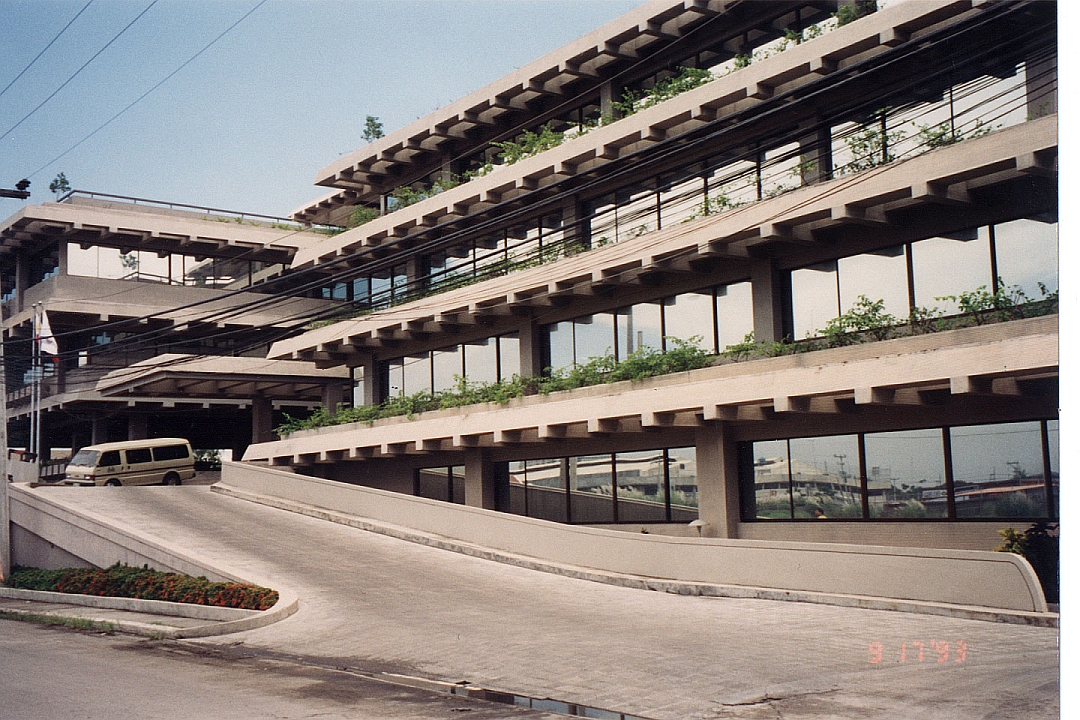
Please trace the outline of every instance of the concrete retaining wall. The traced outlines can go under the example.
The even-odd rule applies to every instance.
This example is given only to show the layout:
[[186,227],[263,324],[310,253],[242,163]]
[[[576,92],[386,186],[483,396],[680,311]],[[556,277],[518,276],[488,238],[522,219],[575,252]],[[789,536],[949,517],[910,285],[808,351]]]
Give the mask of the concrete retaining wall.
[[1047,612],[1047,606],[1038,581],[1028,562],[1018,556],[1005,553],[817,543],[713,539],[647,535],[565,525],[319,479],[243,463],[224,463],[221,486],[230,489],[320,507],[500,551],[556,563],[607,572],[692,583],[700,583],[985,608],[1025,612]]

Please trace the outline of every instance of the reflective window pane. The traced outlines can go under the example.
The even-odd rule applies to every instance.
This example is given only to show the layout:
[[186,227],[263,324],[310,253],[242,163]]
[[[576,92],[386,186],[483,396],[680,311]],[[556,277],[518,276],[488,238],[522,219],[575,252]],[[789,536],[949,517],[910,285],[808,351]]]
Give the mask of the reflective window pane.
[[753,311],[751,282],[742,282],[718,287],[716,291],[716,310],[718,330],[718,350],[723,351],[727,346],[743,342],[747,334],[753,332]]
[[827,518],[856,518],[862,515],[857,436],[852,435],[790,439],[790,468],[796,518],[811,518],[820,517],[819,510]]
[[1047,433],[1048,447],[1050,459],[1050,471],[1052,487],[1053,503],[1055,510],[1055,516],[1060,517],[1059,490],[1060,457],[1059,440],[1059,420],[1051,420],[1047,422]]
[[549,354],[548,363],[552,370],[558,370],[570,367],[574,362],[574,345],[573,338],[574,323],[570,321],[565,321],[548,326],[547,333]]
[[405,394],[404,372],[404,361],[400,359],[387,361],[387,378],[386,397],[393,397],[401,396]]
[[1006,287],[1018,286],[1028,298],[1037,299],[1042,297],[1040,282],[1051,292],[1058,289],[1058,257],[1057,252],[1058,224],[1024,219],[995,226],[995,242],[998,274]]
[[884,300],[884,311],[903,321],[908,317],[909,313],[906,260],[903,246],[896,246],[879,251],[842,258],[838,261],[838,266],[841,308],[847,313],[858,301],[860,296],[864,296],[871,302]]
[[698,488],[695,447],[684,447],[667,449],[668,476],[670,488],[671,508],[671,522],[687,524],[698,517]]
[[865,434],[866,470],[871,498],[881,498],[880,502],[872,499],[871,517],[892,518],[947,517],[947,498],[941,429],[934,428],[921,430]]
[[795,270],[791,273],[793,324],[794,339],[799,340],[818,336],[829,321],[840,314],[837,281],[837,266],[835,262],[828,262]]
[[563,474],[563,459],[553,459],[530,460],[526,462],[526,471],[528,516],[558,522],[568,522],[567,509],[566,480]]
[[598,358],[613,353],[614,343],[614,316],[609,313],[599,313],[574,320],[574,359],[576,363],[583,364],[592,358]]
[[419,469],[418,473],[417,496],[442,501],[449,501],[451,496],[446,467]]
[[429,352],[417,355],[407,356],[403,359],[404,395],[411,395],[423,391],[431,391],[431,364]]
[[465,504],[465,466],[453,466],[449,468],[450,492],[451,502],[458,504]]
[[498,367],[499,379],[508,380],[521,373],[520,354],[520,342],[518,333],[512,333],[498,337],[498,346],[499,360]]
[[620,522],[663,522],[666,518],[666,495],[664,473],[664,450],[651,450],[647,451],[615,453],[615,468]]
[[616,313],[618,357],[623,360],[630,354],[644,347],[648,347],[657,350],[662,349],[661,326],[661,305],[654,303],[641,303],[621,310]]
[[918,307],[932,308],[936,307],[948,313],[959,312],[959,307],[955,300],[937,299],[948,296],[959,296],[962,292],[976,291],[980,286],[988,290],[992,287],[989,250],[988,230],[982,227],[977,233],[973,231],[956,235],[962,239],[942,237],[929,238],[912,244],[912,259],[915,293],[915,302]]
[[498,370],[496,352],[497,338],[486,338],[481,340],[468,343],[464,345],[465,376],[470,383],[494,383],[498,378]]
[[1041,429],[1038,421],[950,428],[957,517],[1045,517],[1047,512],[1042,460]]
[[614,523],[614,508],[612,494],[612,457],[609,453],[601,455],[581,456],[569,458],[569,474],[568,478],[571,498],[571,522],[582,523]]
[[698,345],[711,352],[715,347],[713,319],[713,308],[714,302],[711,289],[707,291],[684,293],[664,300],[664,336],[689,341],[694,338]]
[[456,345],[450,348],[433,351],[432,358],[433,390],[437,392],[457,388],[457,378],[464,376],[462,365],[462,347]]
[[509,512],[518,515],[527,515],[526,496],[526,478],[525,465],[524,461],[510,461],[508,466],[510,504]]
[[753,457],[754,489],[756,509],[753,516],[757,519],[791,519],[792,515],[787,444],[785,440],[753,442]]

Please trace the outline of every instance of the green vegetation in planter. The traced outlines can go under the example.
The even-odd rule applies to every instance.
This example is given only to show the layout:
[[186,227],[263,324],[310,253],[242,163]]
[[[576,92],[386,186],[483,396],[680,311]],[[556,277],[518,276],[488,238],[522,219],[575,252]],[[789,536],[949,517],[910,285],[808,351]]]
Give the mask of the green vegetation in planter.
[[639,93],[628,89],[624,91],[621,101],[614,102],[613,106],[620,115],[625,117],[658,104],[702,85],[715,78],[709,70],[689,67],[681,67],[678,75],[658,81],[649,89]]
[[660,375],[697,369],[711,364],[713,356],[699,347],[700,337],[687,340],[665,338],[669,348],[666,352],[644,347],[630,354],[623,361],[617,361],[612,354],[594,358],[564,370],[553,371],[547,376],[523,378],[518,376],[493,383],[474,383],[458,376],[455,388],[437,392],[423,391],[407,396],[391,397],[379,405],[348,408],[340,406],[332,413],[322,407],[303,420],[286,415],[287,422],[274,430],[281,437],[300,430],[359,422],[371,422],[382,418],[405,416],[411,419],[417,413],[490,402],[503,404],[514,398],[628,380],[639,380]]
[[920,126],[919,137],[923,145],[931,149],[952,145],[966,139],[972,139],[984,136],[996,129],[994,126],[984,125],[981,120],[977,120],[975,128],[967,132],[954,128],[952,124],[947,121],[935,126]]
[[565,133],[554,130],[549,122],[541,127],[538,132],[527,131],[523,133],[518,141],[493,142],[492,145],[500,150],[499,156],[504,165],[510,165],[531,156],[535,155],[562,144],[565,139]]
[[887,339],[898,322],[897,318],[884,311],[884,300],[871,301],[864,295],[860,295],[850,310],[828,322],[822,333],[829,347],[837,347],[861,342],[860,338],[862,333],[867,333],[873,341]]
[[278,593],[265,587],[229,582],[213,582],[202,576],[197,577],[151,570],[145,565],[141,568],[117,564],[105,569],[72,568],[55,570],[15,567],[6,583],[8,587],[65,593],[158,600],[266,611],[277,602]]
[[355,228],[367,223],[377,218],[380,214],[378,209],[362,206],[357,206],[351,212],[346,224],[346,228]]
[[1002,545],[995,550],[999,552],[1010,552],[1024,557],[1031,565],[1040,581],[1047,601],[1051,603],[1059,603],[1059,561],[1060,555],[1058,525],[1041,519],[1022,532],[1010,527],[998,531],[1002,539]]
[[855,0],[854,4],[844,5],[840,5],[833,16],[837,21],[837,26],[841,27],[877,11],[877,4],[876,0]]

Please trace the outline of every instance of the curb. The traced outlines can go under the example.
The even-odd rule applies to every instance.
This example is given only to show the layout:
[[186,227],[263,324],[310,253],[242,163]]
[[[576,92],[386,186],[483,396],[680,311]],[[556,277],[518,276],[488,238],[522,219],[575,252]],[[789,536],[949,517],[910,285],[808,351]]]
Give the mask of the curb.
[[241,490],[218,482],[210,487],[212,492],[384,535],[402,540],[514,566],[579,579],[636,589],[666,592],[671,594],[813,603],[873,610],[883,610],[1003,623],[1055,628],[1059,627],[1059,614],[994,609],[972,606],[878,598],[869,596],[834,594],[759,587],[699,583],[631,575],[561,564],[475,545],[387,523],[381,523],[317,506]]
[[216,636],[260,628],[285,619],[298,610],[298,597],[291,590],[279,590],[279,599],[274,606],[264,611],[248,610],[154,600],[83,595],[0,587],[0,597],[38,602],[61,603],[101,609],[110,609],[184,618],[211,620],[216,622],[184,628],[169,628],[159,625],[134,621],[70,616],[61,611],[38,611],[13,608],[2,612],[19,615],[40,615],[52,617],[68,617],[87,620],[105,628],[111,628],[123,633],[166,639],[178,639]]

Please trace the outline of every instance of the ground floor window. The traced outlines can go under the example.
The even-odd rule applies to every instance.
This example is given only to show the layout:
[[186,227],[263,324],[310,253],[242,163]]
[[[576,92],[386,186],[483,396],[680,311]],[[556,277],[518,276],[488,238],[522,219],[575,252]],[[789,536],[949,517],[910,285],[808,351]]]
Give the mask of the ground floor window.
[[465,492],[464,488],[465,466],[444,466],[433,468],[425,468],[416,470],[414,476],[414,488],[413,495],[421,497],[459,504],[465,504]]
[[1025,519],[1056,518],[1059,480],[1059,433],[1057,420],[1048,420],[931,428],[831,436],[790,438],[739,443],[742,521],[810,519],[979,519],[1002,518]]
[[683,447],[508,462],[510,513],[559,522],[590,524],[668,522],[686,523],[698,518],[698,490],[695,447]]

